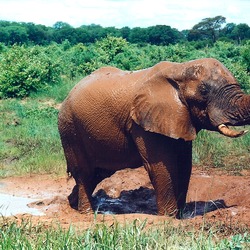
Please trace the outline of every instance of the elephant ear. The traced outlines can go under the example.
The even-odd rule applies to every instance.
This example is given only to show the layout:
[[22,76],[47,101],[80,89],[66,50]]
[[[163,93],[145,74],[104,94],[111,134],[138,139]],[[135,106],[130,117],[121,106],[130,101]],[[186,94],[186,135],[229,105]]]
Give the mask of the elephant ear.
[[177,139],[181,138],[187,141],[195,139],[196,135],[196,130],[191,121],[188,109],[181,101],[178,94],[178,87],[171,84],[164,77],[164,81],[152,82],[146,82],[135,97],[131,111],[131,116],[134,122],[141,126],[147,131],[158,133],[172,138]]

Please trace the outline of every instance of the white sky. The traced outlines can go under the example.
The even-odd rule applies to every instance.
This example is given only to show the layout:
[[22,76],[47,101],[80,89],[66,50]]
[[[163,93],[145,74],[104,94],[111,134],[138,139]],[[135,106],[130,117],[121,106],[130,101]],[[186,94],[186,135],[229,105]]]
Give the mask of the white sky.
[[0,0],[0,20],[24,22],[32,22],[36,24],[43,24],[47,26],[52,26],[58,21],[66,22],[74,27],[78,27],[82,25],[99,24],[104,27],[108,27],[113,26],[119,28],[127,26],[132,27],[147,27],[159,24],[166,25],[176,28],[180,31],[184,29],[190,29],[204,18],[220,15],[225,17],[227,23],[247,23],[250,27],[250,0]]

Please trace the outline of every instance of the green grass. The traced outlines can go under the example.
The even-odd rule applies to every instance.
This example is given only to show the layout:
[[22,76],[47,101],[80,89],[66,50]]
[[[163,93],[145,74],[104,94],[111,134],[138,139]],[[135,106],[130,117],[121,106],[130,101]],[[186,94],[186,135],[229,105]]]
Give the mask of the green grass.
[[65,173],[66,167],[62,148],[57,127],[58,104],[60,104],[65,98],[70,90],[78,80],[72,82],[64,80],[60,84],[51,86],[47,91],[34,94],[30,97],[22,100],[20,99],[6,99],[0,100],[0,176],[4,176],[19,175],[35,173],[49,173],[60,174]]
[[227,232],[224,235],[219,232],[220,228],[218,225],[215,227],[205,224],[198,230],[191,228],[186,228],[182,226],[174,226],[169,223],[164,223],[163,225],[149,226],[146,221],[135,220],[129,224],[123,225],[115,223],[110,226],[103,224],[94,224],[90,228],[83,230],[78,229],[71,226],[67,229],[63,229],[59,224],[54,224],[46,225],[42,224],[34,225],[30,222],[24,220],[18,224],[12,221],[5,220],[0,221],[0,249],[8,250],[9,249],[103,249],[125,249],[123,250],[132,249],[141,250],[150,249],[203,249],[248,249],[250,246],[250,233],[243,228],[232,236],[226,236]]
[[[250,165],[250,132],[239,138],[228,138],[216,132],[206,131],[204,130],[199,133],[196,139],[193,144],[193,160],[194,164],[201,165],[209,167],[219,167],[224,168],[227,170],[238,172],[244,169],[249,169]],[[250,126],[245,126],[245,128],[241,128],[241,130],[250,130]]]
[[14,99],[10,100],[1,100],[0,113],[1,117],[0,124],[0,135],[1,139],[0,144],[0,176],[22,174],[26,173],[57,172],[65,164],[64,161],[62,149],[57,128],[57,118],[58,110],[52,105],[45,102],[32,99],[27,99],[23,101]]
[[57,84],[52,85],[48,86],[48,89],[44,90],[42,90],[36,93],[32,93],[30,96],[34,99],[45,99],[53,100],[57,103],[59,103],[63,101],[66,97],[70,91],[83,77],[83,76],[76,77],[74,80],[70,80],[67,78],[62,76],[61,82],[60,82]]

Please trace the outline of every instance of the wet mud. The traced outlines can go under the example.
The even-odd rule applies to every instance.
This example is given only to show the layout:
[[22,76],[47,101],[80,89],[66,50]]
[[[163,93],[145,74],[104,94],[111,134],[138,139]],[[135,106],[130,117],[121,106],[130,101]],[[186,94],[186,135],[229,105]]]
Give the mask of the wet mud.
[[[237,176],[233,175],[213,169],[207,170],[200,168],[194,168],[190,183],[186,207],[183,213],[183,219],[179,220],[171,218],[167,216],[157,216],[156,200],[155,194],[146,172],[143,168],[133,170],[127,169],[118,172],[98,185],[93,195],[93,203],[98,215],[88,214],[81,214],[69,205],[68,198],[75,184],[73,179],[67,180],[67,177],[57,177],[49,175],[38,175],[22,177],[15,177],[0,179],[0,213],[5,216],[10,216],[10,206],[4,207],[2,203],[1,195],[8,195],[13,198],[14,197],[26,202],[26,206],[20,205],[17,199],[11,204],[16,207],[16,212],[11,211],[15,218],[30,218],[35,222],[39,221],[46,222],[57,221],[66,227],[73,224],[86,228],[96,221],[111,223],[115,221],[124,222],[136,219],[143,220],[147,219],[152,224],[167,221],[171,221],[175,223],[202,223],[205,219],[214,223],[226,223],[250,226],[250,171],[244,171]],[[1,207],[5,210],[4,214]]]

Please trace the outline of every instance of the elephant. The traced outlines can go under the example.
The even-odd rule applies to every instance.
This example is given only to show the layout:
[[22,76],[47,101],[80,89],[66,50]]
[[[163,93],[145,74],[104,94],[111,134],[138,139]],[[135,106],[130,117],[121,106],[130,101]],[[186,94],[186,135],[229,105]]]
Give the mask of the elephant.
[[82,213],[93,213],[92,194],[97,184],[117,171],[126,168],[136,168],[144,166],[155,190],[158,214],[179,217],[185,206],[192,166],[192,142],[200,130],[204,129],[217,132],[232,138],[242,136],[248,131],[240,131],[232,129],[228,126],[240,126],[250,124],[250,96],[242,91],[238,82],[229,70],[218,60],[211,58],[203,58],[181,63],[162,61],[149,68],[135,71],[126,71],[110,66],[100,68],[84,78],[72,89],[60,108],[58,119],[58,127],[67,165],[67,172],[75,181],[75,186],[69,198],[70,205]]

